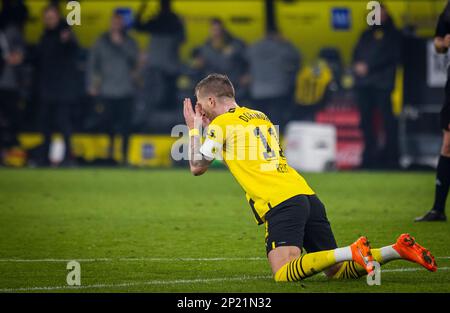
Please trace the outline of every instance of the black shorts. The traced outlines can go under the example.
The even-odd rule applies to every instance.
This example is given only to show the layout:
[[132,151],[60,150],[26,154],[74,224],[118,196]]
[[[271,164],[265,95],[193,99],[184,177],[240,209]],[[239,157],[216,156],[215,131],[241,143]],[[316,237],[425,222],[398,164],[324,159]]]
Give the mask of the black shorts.
[[265,238],[267,255],[273,249],[280,246],[296,246],[309,252],[314,252],[335,249],[337,246],[331,227],[326,215],[325,207],[316,195],[298,195],[287,200],[274,207],[266,213],[265,218],[266,234]]

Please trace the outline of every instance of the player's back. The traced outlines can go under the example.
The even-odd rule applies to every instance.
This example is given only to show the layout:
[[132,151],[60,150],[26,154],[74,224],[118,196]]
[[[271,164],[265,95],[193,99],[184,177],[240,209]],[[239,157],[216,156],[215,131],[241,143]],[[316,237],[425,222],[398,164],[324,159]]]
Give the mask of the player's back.
[[264,113],[244,107],[237,107],[213,120],[208,129],[208,138],[214,137],[224,143],[222,155],[225,162],[234,176],[246,192],[248,201],[251,205],[258,223],[262,223],[266,212],[271,208],[296,195],[303,194],[315,194],[300,174],[288,165],[286,159],[280,146],[276,128]]

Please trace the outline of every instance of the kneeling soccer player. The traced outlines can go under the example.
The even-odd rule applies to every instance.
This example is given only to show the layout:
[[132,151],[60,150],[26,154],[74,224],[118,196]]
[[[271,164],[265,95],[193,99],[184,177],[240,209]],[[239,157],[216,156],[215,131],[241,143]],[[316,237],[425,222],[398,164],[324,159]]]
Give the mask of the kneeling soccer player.
[[[275,128],[264,113],[236,105],[234,87],[226,76],[218,74],[211,74],[198,83],[195,90],[197,101],[194,111],[190,99],[184,99],[184,115],[186,123],[189,128],[190,146],[190,166],[192,174],[199,175],[204,174],[214,159],[222,159],[238,182],[246,192],[246,196],[258,224],[265,224],[267,257],[273,272],[275,281],[298,281],[322,271],[329,277],[341,279],[346,278],[358,278],[373,270],[373,261],[383,264],[394,259],[402,259],[417,263],[431,271],[437,271],[436,262],[430,252],[415,242],[414,238],[407,234],[401,235],[395,244],[378,249],[371,249],[367,237],[361,237],[348,247],[338,248],[327,217],[324,206],[302,176],[289,166],[280,147]],[[208,127],[206,139],[201,146],[200,126]],[[303,247],[308,253],[302,254]]]

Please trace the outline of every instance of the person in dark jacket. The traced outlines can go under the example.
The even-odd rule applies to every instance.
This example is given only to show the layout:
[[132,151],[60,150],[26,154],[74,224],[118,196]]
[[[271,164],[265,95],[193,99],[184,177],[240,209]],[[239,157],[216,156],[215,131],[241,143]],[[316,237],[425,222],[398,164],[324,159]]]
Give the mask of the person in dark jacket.
[[76,38],[67,23],[63,20],[57,7],[50,5],[44,9],[43,17],[45,28],[44,32],[38,44],[37,51],[37,67],[39,102],[38,123],[44,135],[44,143],[39,150],[39,157],[38,164],[43,165],[48,164],[48,158],[52,131],[57,130],[63,134],[65,145],[65,153],[63,163],[69,160],[71,148],[70,140],[71,132],[71,108],[76,102],[78,94],[77,81],[74,77],[77,67],[77,59],[79,51],[79,47]]
[[218,18],[213,18],[210,22],[210,36],[202,46],[199,51],[200,56],[203,60],[204,64],[204,70],[205,74],[218,73],[226,74],[236,88],[235,91],[238,97],[242,99],[245,95],[245,90],[242,83],[247,73],[247,67],[248,67],[245,54],[246,48],[245,43],[241,40],[233,36],[225,27],[223,21]]
[[1,9],[0,14],[0,27],[14,26],[16,28],[22,33],[25,24],[29,16],[29,13],[27,7],[24,2],[24,0],[1,0],[1,6],[0,4]]
[[11,24],[4,28],[0,27],[0,58],[4,65],[0,69],[0,153],[4,148],[8,149],[14,147],[19,146],[19,142],[17,136],[20,129],[20,113],[19,104],[21,97],[21,67],[24,61],[25,43],[19,30]]
[[146,2],[144,2],[137,14],[134,27],[137,31],[151,33],[151,38],[148,51],[146,75],[150,77],[158,76],[163,83],[161,87],[163,91],[162,103],[157,104],[158,108],[164,110],[177,108],[177,80],[180,70],[179,48],[185,39],[185,33],[184,26],[181,19],[171,10],[171,0],[160,0],[160,12],[149,20],[144,21],[142,16],[146,9]]
[[255,108],[264,112],[270,116],[273,123],[280,126],[280,131],[284,131],[283,130],[288,118],[287,114],[291,108],[293,101],[294,90],[296,74],[300,67],[301,61],[300,51],[290,42],[283,37],[277,29],[272,28],[267,30],[266,36],[249,47],[247,51],[247,56],[249,64],[250,81],[250,94]]
[[[353,57],[353,66],[356,94],[361,116],[360,126],[363,133],[365,146],[363,154],[361,168],[372,168],[381,165],[385,167],[394,168],[398,166],[398,139],[397,120],[393,112],[391,101],[391,94],[395,86],[396,69],[401,56],[401,37],[385,7],[381,7],[381,24],[372,26],[363,32],[354,50]],[[384,149],[378,149],[373,126],[374,109],[378,107],[383,118],[383,127],[385,135]]]
[[122,160],[125,165],[128,161],[128,145],[134,102],[135,91],[134,76],[138,61],[138,47],[136,41],[125,32],[125,26],[123,18],[120,14],[114,12],[111,22],[110,30],[100,36],[94,45],[91,51],[88,64],[88,78],[89,92],[91,96],[99,96],[105,107],[104,114],[107,128],[110,138],[110,157],[113,158],[114,136],[116,132],[122,135]]
[[23,29],[28,17],[28,11],[26,6],[22,0],[1,0],[0,9],[0,162],[2,158],[2,155],[7,153],[6,151],[20,145],[17,136],[20,130],[21,114],[19,107],[19,103],[21,99],[21,77],[25,55],[25,43],[23,37]]
[[[435,190],[434,202],[432,208],[426,214],[415,219],[416,222],[423,222],[446,221],[447,219],[445,212],[446,203],[450,185],[450,66],[447,69],[447,81],[445,87],[445,93],[444,102],[440,114],[440,127],[443,132],[443,141],[436,171]],[[450,1],[448,1],[445,8],[439,17],[436,28],[434,42],[436,52],[442,54],[447,54],[450,46]]]

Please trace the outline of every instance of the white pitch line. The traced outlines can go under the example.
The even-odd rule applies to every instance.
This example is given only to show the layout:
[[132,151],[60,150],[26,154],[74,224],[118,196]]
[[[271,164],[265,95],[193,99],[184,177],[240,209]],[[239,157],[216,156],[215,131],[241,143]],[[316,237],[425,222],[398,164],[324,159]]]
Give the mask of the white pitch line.
[[[169,285],[184,284],[207,283],[230,281],[244,281],[264,279],[272,279],[272,275],[264,275],[262,276],[253,276],[233,277],[215,278],[183,279],[162,281],[164,280],[157,280],[137,282],[127,282],[115,284],[97,284],[81,286],[54,286],[32,287],[10,288],[0,289],[0,293],[13,292],[40,291],[69,290],[91,289],[114,288],[141,286],[150,285]],[[414,268],[405,268],[381,270],[381,273],[392,272],[406,272],[425,271],[421,268],[418,267]],[[438,269],[438,271],[446,271],[450,270],[450,267],[443,267]]]
[[[407,268],[389,269],[382,269],[381,267],[381,273],[388,272],[407,272],[422,271],[426,271],[422,268],[420,267],[417,267],[413,268]],[[437,272],[442,271],[446,271],[450,270],[450,267],[438,267],[438,268]]]
[[213,278],[203,279],[205,278],[195,279],[191,279],[169,280],[165,281],[159,280],[148,281],[138,282],[130,282],[114,284],[99,284],[80,286],[55,286],[33,287],[14,288],[0,289],[0,293],[5,292],[37,291],[67,290],[89,289],[110,288],[131,287],[135,286],[150,285],[162,285],[183,284],[206,283],[220,282],[229,281],[243,281],[265,279],[272,278],[272,276],[266,275],[264,276],[251,276],[235,277]]
[[[80,262],[90,263],[91,262],[112,262],[116,261],[129,262],[161,262],[184,261],[190,262],[193,261],[213,261],[262,261],[268,259],[264,257],[224,257],[202,258],[164,258],[138,257],[136,258],[83,258],[79,259],[75,258],[71,259],[57,259],[53,258],[35,259],[24,259],[12,258],[0,259],[0,263],[47,263],[68,262],[74,260]],[[436,257],[436,259],[450,259],[450,256],[443,256],[441,257]]]
[[74,260],[80,262],[111,262],[115,261],[132,262],[140,261],[157,262],[187,261],[254,261],[267,260],[267,258],[259,257],[230,257],[202,258],[148,258],[143,257],[139,258],[89,258],[79,259],[75,258],[71,259],[56,259],[52,258],[44,259],[20,259],[14,258],[4,259],[0,259],[0,262],[7,263],[7,262],[16,263],[42,263],[49,262],[47,263],[58,262],[68,262]]
[[155,262],[164,261],[254,261],[267,260],[267,258],[259,257],[216,257],[214,258],[120,258],[117,260],[122,261],[157,261]]
[[68,262],[74,260],[75,260],[79,262],[107,262],[115,260],[113,259],[107,258],[103,258],[83,259],[55,259],[51,258],[45,259],[21,259],[12,258],[8,259],[0,259],[0,262],[7,263],[7,262],[16,263],[41,263],[64,262]]

